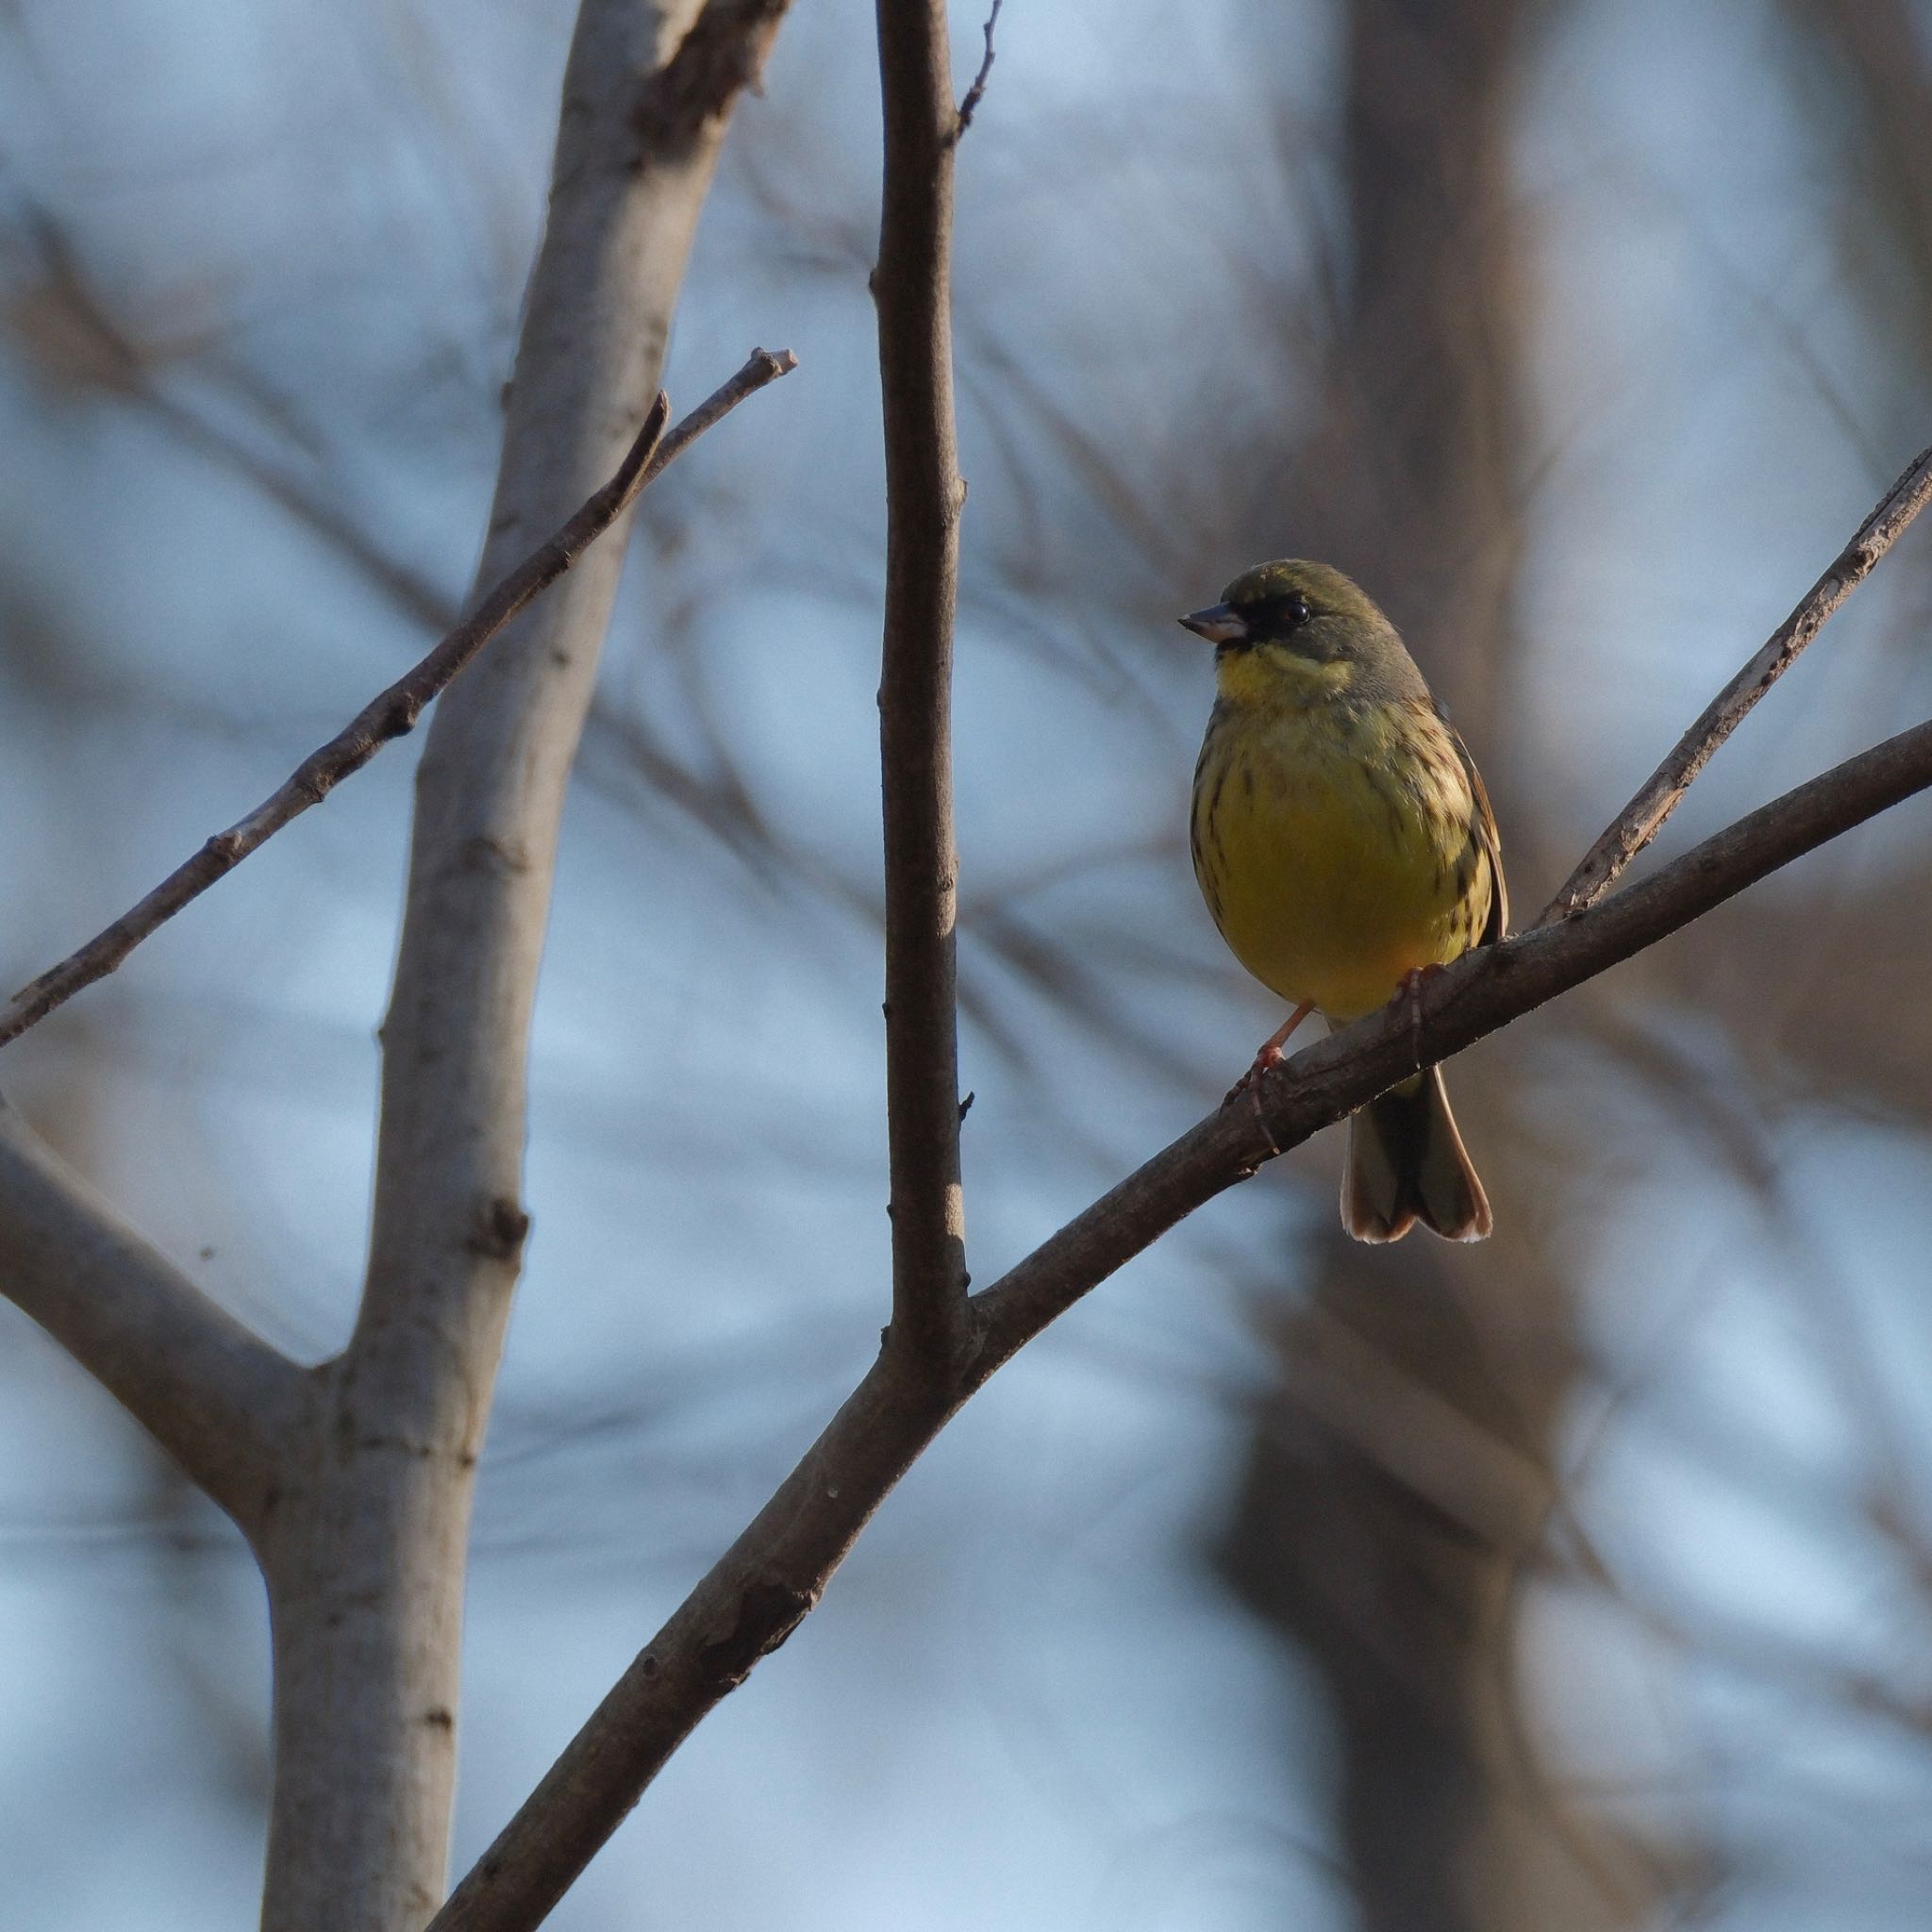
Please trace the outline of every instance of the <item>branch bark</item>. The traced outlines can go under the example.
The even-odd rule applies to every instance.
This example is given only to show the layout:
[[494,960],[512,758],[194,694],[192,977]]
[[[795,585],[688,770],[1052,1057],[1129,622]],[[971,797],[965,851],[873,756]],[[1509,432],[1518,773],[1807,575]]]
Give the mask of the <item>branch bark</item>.
[[889,1491],[950,1418],[1020,1348],[1189,1213],[1424,1065],[1449,1056],[1675,931],[1801,855],[1932,785],[1932,724],[1921,724],[1784,795],[1613,898],[1463,958],[1425,983],[1418,1003],[1401,1002],[1306,1050],[1162,1150],[968,1304],[967,1349],[944,1384],[888,1348],[767,1505],[625,1672],[435,1920],[429,1932],[525,1932],[541,1923],[692,1727],[799,1624]]
[[[528,1220],[521,1202],[527,1043],[561,808],[623,562],[627,512],[618,512],[610,537],[506,630],[438,707],[422,765],[402,942],[387,1024],[370,1260],[358,1323],[345,1355],[317,1373],[278,1507],[263,1541],[275,1642],[275,1768],[264,1917],[269,1932],[415,1932],[442,1896],[455,1757],[461,1605],[474,1475]],[[511,389],[495,504],[477,579],[487,583],[611,472],[656,394],[675,301],[731,107],[758,73],[785,0],[583,0],[566,71],[548,223],[532,281]]]
[[959,1144],[956,974],[957,855],[953,824],[950,691],[960,514],[966,490],[958,470],[953,397],[950,303],[953,156],[961,122],[953,105],[945,0],[878,0],[877,25],[884,122],[884,170],[879,258],[872,280],[877,309],[884,427],[888,532],[880,709],[885,861],[887,1077],[892,1240],[892,1340],[930,1363],[944,1361],[961,1335],[967,1284]]
[[0,1101],[0,1289],[112,1394],[253,1541],[260,1533],[277,1469],[278,1446],[299,1405],[304,1373],[208,1296],[147,1242],[39,1139],[14,1110]]
[[1583,858],[1539,919],[1539,925],[1595,903],[1657,834],[1718,748],[1822,629],[1824,625],[1932,498],[1932,447],[1921,453],[1872,511],[1839,556],[1777,630],[1714,699]]

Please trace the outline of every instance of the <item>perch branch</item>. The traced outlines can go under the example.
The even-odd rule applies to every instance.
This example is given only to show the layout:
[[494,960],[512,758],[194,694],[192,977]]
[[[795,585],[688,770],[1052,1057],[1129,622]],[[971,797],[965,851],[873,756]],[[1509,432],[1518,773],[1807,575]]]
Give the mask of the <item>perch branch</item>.
[[887,1348],[769,1503],[628,1668],[434,1921],[428,1932],[527,1932],[541,1923],[692,1727],[797,1625],[893,1485],[960,1406],[1028,1341],[1194,1209],[1426,1063],[1447,1057],[1676,931],[1770,873],[1932,784],[1932,722],[1905,732],[1760,808],[1610,900],[1466,957],[1425,983],[1418,1006],[1385,1008],[1308,1049],[1182,1135],[968,1303],[966,1348],[944,1384]]

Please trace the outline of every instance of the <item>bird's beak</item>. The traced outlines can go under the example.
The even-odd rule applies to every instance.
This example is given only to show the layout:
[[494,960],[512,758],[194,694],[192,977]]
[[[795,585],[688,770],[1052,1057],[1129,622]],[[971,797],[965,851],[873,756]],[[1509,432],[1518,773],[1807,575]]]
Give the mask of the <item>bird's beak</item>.
[[1241,641],[1248,636],[1248,626],[1244,619],[1229,605],[1224,603],[1203,608],[1181,617],[1177,620],[1185,628],[1216,644]]

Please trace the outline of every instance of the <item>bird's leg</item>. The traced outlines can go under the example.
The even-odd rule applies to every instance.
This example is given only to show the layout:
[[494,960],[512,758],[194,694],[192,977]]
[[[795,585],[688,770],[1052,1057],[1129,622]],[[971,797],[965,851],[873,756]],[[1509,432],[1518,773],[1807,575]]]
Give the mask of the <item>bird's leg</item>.
[[1313,1002],[1305,1001],[1297,1006],[1285,1024],[1264,1042],[1257,1052],[1252,1065],[1229,1091],[1222,1105],[1227,1105],[1251,1087],[1264,1074],[1281,1063],[1284,1058],[1281,1047],[1313,1008]]
[[1287,1020],[1263,1044],[1257,1054],[1256,1070],[1266,1071],[1280,1063],[1284,1058],[1282,1048],[1300,1024],[1314,1008],[1312,1001],[1304,1001],[1297,1006]]
[[1440,963],[1431,963],[1404,973],[1393,998],[1408,1002],[1413,1055],[1418,1071],[1422,1068],[1423,1034],[1422,991],[1426,981],[1444,970]]

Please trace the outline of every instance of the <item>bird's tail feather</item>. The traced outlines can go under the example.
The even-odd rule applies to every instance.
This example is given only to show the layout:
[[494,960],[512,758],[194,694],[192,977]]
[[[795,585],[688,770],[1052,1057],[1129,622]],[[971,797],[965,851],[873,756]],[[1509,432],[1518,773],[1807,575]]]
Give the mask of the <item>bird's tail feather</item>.
[[1343,1226],[1357,1239],[1375,1243],[1399,1240],[1416,1221],[1451,1241],[1474,1241],[1488,1237],[1492,1227],[1491,1210],[1451,1113],[1440,1069],[1432,1067],[1368,1104],[1351,1118],[1347,1162],[1341,1197]]

